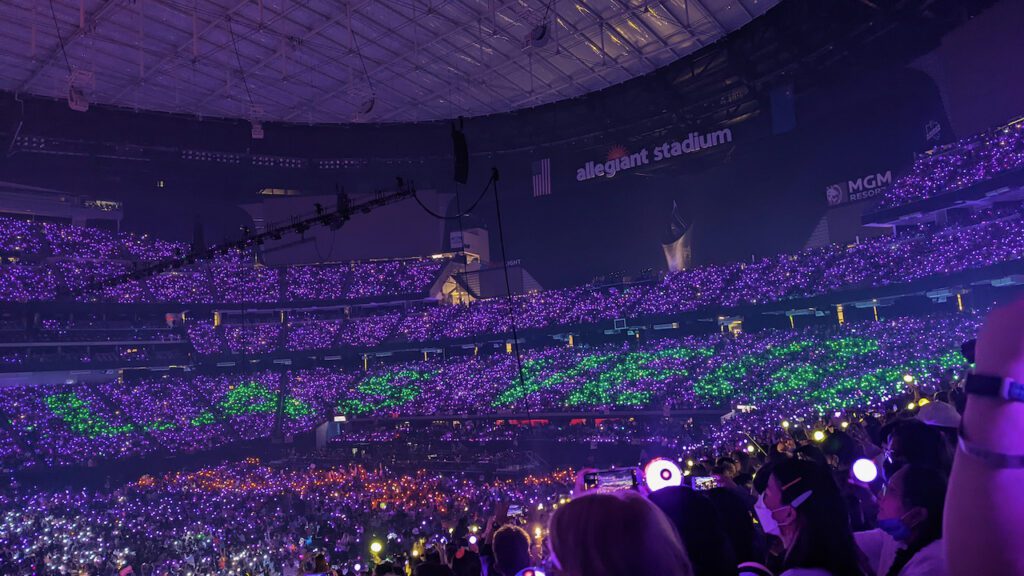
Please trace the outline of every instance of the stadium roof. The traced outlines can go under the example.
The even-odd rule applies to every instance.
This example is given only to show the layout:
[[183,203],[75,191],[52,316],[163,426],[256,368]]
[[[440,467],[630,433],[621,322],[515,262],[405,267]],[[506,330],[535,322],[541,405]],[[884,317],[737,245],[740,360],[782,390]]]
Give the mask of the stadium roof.
[[66,99],[70,85],[88,102],[137,109],[256,120],[322,123],[420,121],[498,113],[576,97],[650,72],[728,35],[777,4],[778,0],[353,0],[39,0],[5,0],[0,7],[0,90]]

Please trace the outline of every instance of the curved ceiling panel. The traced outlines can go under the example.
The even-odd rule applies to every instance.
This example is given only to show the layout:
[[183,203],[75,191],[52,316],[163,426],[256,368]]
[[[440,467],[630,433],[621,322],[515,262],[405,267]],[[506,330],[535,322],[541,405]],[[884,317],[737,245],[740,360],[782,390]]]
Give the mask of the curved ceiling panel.
[[138,0],[5,0],[0,7],[0,90],[65,98],[71,86],[89,102],[132,108],[201,115],[312,123],[421,121],[504,112],[580,96],[655,70],[728,34],[770,9],[780,0],[416,0]]

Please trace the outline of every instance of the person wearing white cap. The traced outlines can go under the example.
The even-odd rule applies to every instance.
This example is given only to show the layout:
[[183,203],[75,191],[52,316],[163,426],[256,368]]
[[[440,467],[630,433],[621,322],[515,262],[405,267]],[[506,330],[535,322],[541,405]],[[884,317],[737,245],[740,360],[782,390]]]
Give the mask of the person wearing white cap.
[[920,407],[918,412],[915,417],[919,420],[931,426],[942,428],[958,429],[961,422],[961,417],[954,406],[948,403],[939,401],[933,401]]
[[944,533],[949,572],[953,576],[969,576],[993,574],[1024,574],[1024,383],[1024,299],[992,312],[981,329],[977,340],[975,369],[967,378],[965,389],[968,398],[963,416],[959,442],[946,499]]

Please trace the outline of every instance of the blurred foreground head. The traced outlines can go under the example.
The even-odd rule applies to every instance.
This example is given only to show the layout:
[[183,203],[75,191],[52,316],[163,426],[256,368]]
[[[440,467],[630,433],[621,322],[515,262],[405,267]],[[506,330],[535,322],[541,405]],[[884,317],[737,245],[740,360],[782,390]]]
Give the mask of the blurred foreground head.
[[656,574],[660,576],[692,576],[691,564],[675,529],[670,521],[658,507],[639,494],[631,491],[623,491],[613,493],[589,494],[576,498],[556,511],[550,520],[549,531],[549,545],[555,562],[566,576],[633,576],[643,574]]

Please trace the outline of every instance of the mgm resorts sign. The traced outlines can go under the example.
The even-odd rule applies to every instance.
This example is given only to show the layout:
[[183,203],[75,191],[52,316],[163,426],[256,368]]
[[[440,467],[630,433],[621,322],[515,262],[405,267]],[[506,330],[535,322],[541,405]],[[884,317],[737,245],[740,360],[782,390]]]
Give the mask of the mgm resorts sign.
[[892,185],[892,171],[888,170],[884,172],[872,174],[830,185],[826,187],[826,196],[829,206],[835,206],[850,202],[865,200],[882,194],[888,186]]
[[651,148],[644,148],[637,152],[629,153],[624,147],[616,146],[609,153],[606,161],[602,162],[589,161],[577,170],[576,180],[581,182],[600,177],[611,178],[617,174],[638,167],[664,161],[682,155],[696,152],[732,142],[733,136],[730,127],[703,134],[691,131],[685,140],[665,142]]

